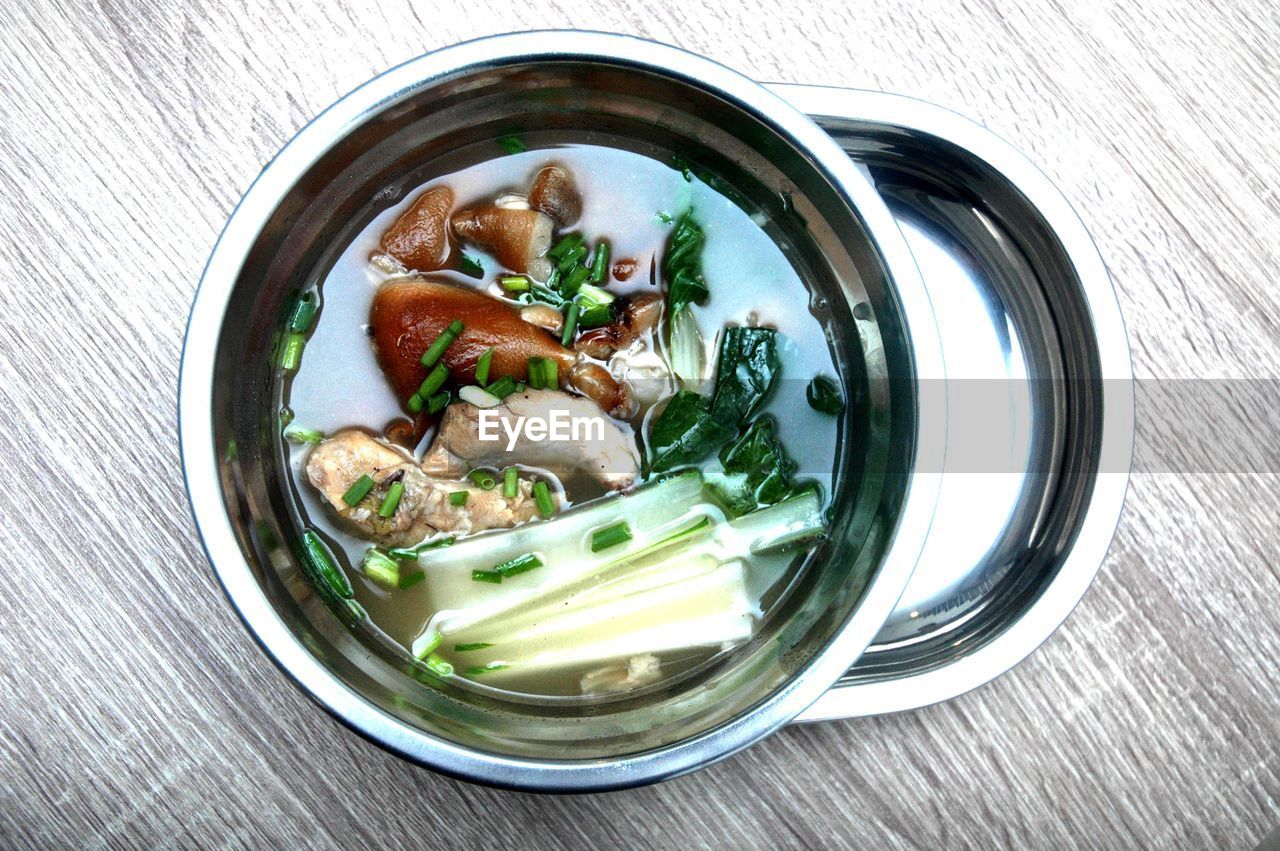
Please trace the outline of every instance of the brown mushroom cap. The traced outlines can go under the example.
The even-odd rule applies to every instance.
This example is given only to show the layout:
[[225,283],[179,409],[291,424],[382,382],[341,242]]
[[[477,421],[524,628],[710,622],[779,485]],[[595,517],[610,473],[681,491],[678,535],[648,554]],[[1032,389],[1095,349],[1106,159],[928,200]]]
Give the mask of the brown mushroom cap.
[[569,172],[559,165],[548,165],[539,170],[533,180],[528,199],[530,207],[551,216],[562,227],[567,227],[578,220],[582,211],[582,199]]
[[593,358],[604,360],[633,343],[636,339],[656,326],[663,311],[663,297],[656,293],[642,293],[632,296],[624,296],[615,303],[614,321],[604,326],[587,330],[580,334],[575,344],[577,350]]
[[454,194],[448,186],[437,186],[425,191],[411,205],[382,235],[380,243],[383,250],[412,271],[433,271],[442,267],[449,255],[449,243],[447,229],[448,214],[454,203]]
[[459,211],[452,216],[453,229],[460,238],[493,253],[501,265],[512,272],[528,274],[538,280],[546,281],[553,267],[544,255],[551,246],[554,224],[549,216],[538,211],[504,207],[491,203],[486,203]]

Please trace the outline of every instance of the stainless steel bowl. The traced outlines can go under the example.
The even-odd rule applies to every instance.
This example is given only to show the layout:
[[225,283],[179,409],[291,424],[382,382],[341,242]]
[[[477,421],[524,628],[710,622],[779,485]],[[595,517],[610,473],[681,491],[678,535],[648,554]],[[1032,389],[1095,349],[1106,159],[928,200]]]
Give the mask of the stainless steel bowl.
[[[264,170],[233,213],[209,261],[191,313],[181,372],[180,431],[190,500],[208,555],[231,601],[262,646],[295,681],[343,722],[393,751],[454,776],[510,787],[566,791],[623,787],[669,777],[729,755],[789,721],[825,692],[857,659],[886,619],[908,581],[933,514],[946,430],[943,394],[919,392],[943,373],[932,311],[909,250],[871,181],[821,129],[782,99],[734,72],[685,52],[629,37],[558,31],[502,36],[451,47],[404,64],[352,92],[305,127]],[[414,184],[421,164],[499,134],[566,127],[654,142],[720,172],[774,223],[772,235],[830,308],[835,359],[847,382],[865,382],[866,404],[845,413],[830,540],[755,639],[680,687],[592,707],[560,708],[486,698],[464,688],[425,685],[406,673],[406,660],[359,626],[345,627],[310,591],[288,546],[300,532],[288,510],[288,482],[274,401],[279,386],[269,358],[291,293],[322,277],[336,241]]]

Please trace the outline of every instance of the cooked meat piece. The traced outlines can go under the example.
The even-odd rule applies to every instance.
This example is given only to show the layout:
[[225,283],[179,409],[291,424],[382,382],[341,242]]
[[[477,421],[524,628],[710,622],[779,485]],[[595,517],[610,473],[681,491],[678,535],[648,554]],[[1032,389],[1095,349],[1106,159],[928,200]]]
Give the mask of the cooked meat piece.
[[410,270],[433,271],[443,266],[449,254],[447,224],[449,212],[453,205],[454,195],[450,187],[438,186],[424,192],[381,236],[381,248]]
[[656,326],[662,314],[664,298],[656,293],[643,293],[634,296],[624,297],[616,302],[614,310],[615,320],[610,324],[585,331],[579,336],[575,344],[577,350],[595,359],[606,360],[619,350],[626,348],[642,335]]
[[416,279],[385,283],[374,297],[370,322],[380,361],[400,399],[407,400],[417,390],[427,373],[419,359],[454,318],[462,321],[465,329],[446,350],[442,359],[456,383],[474,383],[476,362],[487,349],[494,348],[489,381],[507,375],[519,380],[527,380],[528,359],[537,356],[556,360],[561,381],[598,401],[605,409],[616,415],[624,409],[617,406],[628,395],[605,369],[585,377],[581,383],[571,381],[577,355],[539,327],[522,319],[519,309],[479,291],[429,279]]
[[[464,534],[494,528],[506,528],[533,518],[538,513],[530,482],[522,479],[516,499],[505,500],[500,489],[483,490],[468,480],[449,480],[428,475],[407,454],[358,430],[348,429],[327,438],[312,450],[307,462],[308,478],[334,510],[367,538],[392,546],[412,545],[437,532]],[[405,488],[393,517],[381,518],[377,511],[393,480],[402,482]],[[375,487],[354,507],[347,505],[342,496],[365,474],[376,481]],[[468,491],[468,501],[462,506],[451,506],[448,494],[458,491]]]
[[456,212],[452,218],[453,231],[462,239],[493,253],[501,264],[510,271],[529,275],[544,282],[551,274],[552,264],[544,255],[551,246],[554,223],[546,214],[533,210],[503,207],[490,202]]
[[569,172],[563,167],[556,165],[548,165],[538,171],[533,181],[528,198],[529,206],[548,215],[561,227],[566,227],[577,221],[582,211],[582,199]]
[[[460,476],[476,466],[501,467],[515,463],[544,468],[563,478],[584,473],[610,489],[622,489],[634,484],[639,473],[639,457],[632,430],[611,420],[594,401],[557,391],[530,390],[508,396],[499,407],[483,409],[467,403],[455,403],[446,409],[437,436],[422,461],[422,469],[434,476]],[[556,432],[541,440],[528,432],[529,422],[542,420],[552,429],[563,429],[564,439]],[[525,428],[518,427],[523,417]]]

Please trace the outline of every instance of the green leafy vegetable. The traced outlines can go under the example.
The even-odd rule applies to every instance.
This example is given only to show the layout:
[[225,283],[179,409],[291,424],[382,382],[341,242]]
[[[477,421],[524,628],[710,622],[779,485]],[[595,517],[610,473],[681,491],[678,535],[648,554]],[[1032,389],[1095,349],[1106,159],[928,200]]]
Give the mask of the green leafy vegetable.
[[662,472],[697,462],[713,452],[733,436],[733,427],[724,425],[711,415],[711,400],[696,392],[681,389],[668,403],[653,425],[649,439],[651,454],[650,469],[654,472]]
[[518,154],[527,151],[527,146],[519,137],[513,134],[509,134],[498,138],[497,143],[507,154]]
[[667,298],[668,316],[673,317],[690,303],[703,304],[709,295],[709,289],[702,274],[701,255],[705,242],[705,233],[693,218],[693,212],[689,210],[682,214],[674,227],[663,263],[664,276],[667,283]]
[[787,455],[776,433],[773,417],[763,416],[754,421],[743,434],[720,452],[721,470],[708,474],[707,485],[731,513],[738,516],[760,507],[777,503],[796,492],[793,480],[795,464]]
[[768,328],[734,327],[725,332],[719,354],[714,396],[711,415],[725,424],[732,424],[735,428],[745,422],[758,411],[779,376],[781,364],[777,349],[777,331]]
[[462,255],[459,261],[458,267],[459,271],[468,276],[474,278],[483,278],[485,273],[483,265],[475,259],[467,255]]
[[840,414],[844,407],[844,401],[837,385],[833,380],[824,376],[816,376],[809,384],[806,390],[806,398],[810,407],[816,411],[834,416]]

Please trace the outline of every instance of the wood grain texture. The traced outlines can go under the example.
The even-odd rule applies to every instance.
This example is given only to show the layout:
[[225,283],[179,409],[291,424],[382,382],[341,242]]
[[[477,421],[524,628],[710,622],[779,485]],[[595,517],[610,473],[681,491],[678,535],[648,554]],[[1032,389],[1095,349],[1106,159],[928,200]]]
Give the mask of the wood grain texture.
[[[893,717],[790,728],[732,760],[668,784],[619,794],[561,798],[502,793],[437,777],[386,754],[328,719],[274,669],[237,621],[204,561],[185,505],[174,429],[177,367],[187,309],[218,230],[261,165],[310,117],[373,74],[431,48],[496,31],[575,25],[647,35],[714,57],[759,79],[865,87],[917,95],[975,117],[1030,154],[1078,208],[1114,274],[1140,377],[1280,377],[1280,7],[1266,0],[1075,4],[986,1],[799,4],[588,0],[511,5],[483,0],[314,4],[274,0],[250,7],[157,0],[0,3],[0,476],[0,562],[7,598],[0,610],[0,846],[459,847],[1251,847],[1280,823],[1280,561],[1277,476],[1137,475],[1116,542],[1095,586],[1059,634],[1013,673],[951,703]],[[1140,410],[1140,440],[1161,441],[1177,410]]]

